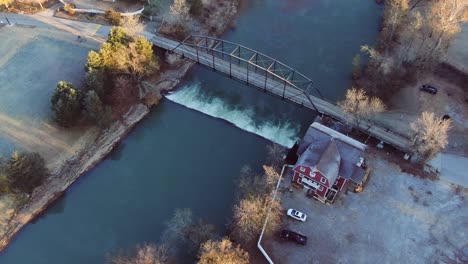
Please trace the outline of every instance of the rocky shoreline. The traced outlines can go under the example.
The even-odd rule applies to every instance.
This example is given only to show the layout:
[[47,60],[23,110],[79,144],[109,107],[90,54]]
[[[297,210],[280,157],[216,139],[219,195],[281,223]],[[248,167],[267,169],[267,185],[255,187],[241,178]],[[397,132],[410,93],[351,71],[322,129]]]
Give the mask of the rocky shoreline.
[[[6,228],[0,231],[0,253],[4,250],[25,225],[29,223],[46,211],[49,206],[59,199],[70,186],[81,176],[93,168],[109,154],[143,118],[150,113],[150,106],[140,103],[131,107],[121,119],[114,122],[110,127],[103,131],[74,157],[65,161],[61,167],[50,176],[46,183],[36,189],[27,202],[22,207],[18,209],[14,215],[8,222]],[[180,82],[194,63],[195,62],[184,60],[176,62],[168,69],[162,72],[157,83],[153,85],[146,85],[144,90],[146,95],[151,94],[155,95],[159,100],[162,97],[160,92],[174,89]],[[237,8],[233,8],[227,4],[219,5],[219,9],[226,8],[225,12],[218,10],[216,20],[218,21],[213,22],[213,16],[210,16],[211,20],[205,27],[199,30],[203,33],[213,29],[213,24],[217,24],[219,28],[215,32],[220,34],[226,31],[231,21],[235,18],[240,1],[236,0],[231,4]]]

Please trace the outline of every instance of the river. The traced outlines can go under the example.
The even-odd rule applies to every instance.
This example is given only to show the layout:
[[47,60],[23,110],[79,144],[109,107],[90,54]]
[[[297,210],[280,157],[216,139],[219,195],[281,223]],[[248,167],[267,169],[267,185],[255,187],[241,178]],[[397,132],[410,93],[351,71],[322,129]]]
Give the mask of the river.
[[[315,117],[314,113],[265,94],[203,67],[195,65],[184,83],[155,109],[121,144],[107,159],[77,181],[55,205],[33,223],[27,225],[0,257],[0,264],[53,264],[104,263],[107,257],[119,250],[130,248],[139,243],[158,242],[167,222],[176,208],[191,208],[195,216],[203,218],[216,225],[220,234],[224,232],[226,224],[231,216],[235,197],[235,181],[242,166],[247,164],[257,169],[265,162],[266,148],[273,141],[290,147]],[[351,61],[361,45],[375,43],[381,10],[372,0],[252,0],[242,6],[235,30],[227,33],[224,38],[258,50],[287,64],[311,78],[327,99],[333,101],[342,98],[350,83]]]

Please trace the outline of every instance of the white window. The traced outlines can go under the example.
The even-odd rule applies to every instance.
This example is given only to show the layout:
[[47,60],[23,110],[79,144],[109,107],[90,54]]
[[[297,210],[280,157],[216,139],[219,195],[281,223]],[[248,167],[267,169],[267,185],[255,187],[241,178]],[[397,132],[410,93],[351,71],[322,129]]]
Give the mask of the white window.
[[324,190],[323,189],[322,185],[321,187],[320,185],[318,189],[320,190],[318,191],[320,191]]
[[315,173],[313,172],[311,172],[309,173],[310,177],[314,178],[315,177]]
[[321,183],[325,183],[326,182],[326,178],[322,177],[321,177],[320,181]]
[[305,172],[305,167],[302,167],[301,165],[300,170],[301,172]]
[[306,178],[301,178],[300,181],[300,183],[304,185],[309,188],[316,189],[318,189],[320,186],[317,182],[310,180]]

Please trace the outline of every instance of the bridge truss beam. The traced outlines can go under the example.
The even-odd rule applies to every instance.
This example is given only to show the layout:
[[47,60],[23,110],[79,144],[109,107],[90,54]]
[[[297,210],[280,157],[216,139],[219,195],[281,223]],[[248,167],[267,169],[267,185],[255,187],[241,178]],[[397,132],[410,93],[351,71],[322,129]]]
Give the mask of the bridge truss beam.
[[[186,46],[195,49],[197,53],[197,61],[199,61],[198,52],[201,51],[212,55],[212,68],[216,70],[215,58],[224,60],[229,62],[230,67],[228,75],[232,76],[231,71],[231,64],[235,64],[246,69],[246,81],[249,85],[249,72],[253,71],[265,77],[263,90],[267,92],[267,82],[273,82],[283,84],[283,99],[291,100],[295,97],[305,96],[319,114],[321,113],[312,101],[309,94],[315,90],[319,98],[324,99],[322,94],[318,89],[313,86],[313,81],[296,70],[277,60],[262,53],[236,43],[225,40],[207,36],[191,34],[187,37],[172,50],[173,52],[181,46]],[[288,96],[285,95],[286,87],[298,90],[296,94]]]

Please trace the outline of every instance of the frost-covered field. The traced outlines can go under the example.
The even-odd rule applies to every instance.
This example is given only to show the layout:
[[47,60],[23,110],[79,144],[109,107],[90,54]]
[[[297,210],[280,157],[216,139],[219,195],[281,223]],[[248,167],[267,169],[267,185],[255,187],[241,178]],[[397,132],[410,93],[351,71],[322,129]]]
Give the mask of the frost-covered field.
[[[370,162],[373,172],[367,186],[362,193],[343,195],[335,204],[328,206],[305,197],[304,193],[296,190],[291,194],[287,192],[280,194],[284,208],[295,208],[306,212],[308,216],[306,224],[285,218],[285,227],[299,231],[308,236],[308,243],[305,247],[281,241],[275,237],[267,239],[263,244],[276,263],[313,263],[340,263],[468,263],[468,206],[466,190],[461,189],[455,190],[455,186],[442,181],[434,181],[424,180],[401,172],[397,166],[376,158]],[[288,184],[290,179],[286,179],[283,184]]]
[[37,28],[13,27],[1,27],[0,32],[0,48],[6,53],[0,59],[0,155],[7,156],[16,150],[36,151],[45,157],[47,161],[55,160],[60,153],[67,152],[71,153],[71,145],[84,133],[75,129],[62,130],[51,121],[50,98],[58,81],[62,80],[71,82],[79,88],[84,82],[84,65],[90,47],[99,47],[91,41],[86,42],[84,46],[77,45],[76,36],[56,31]]

